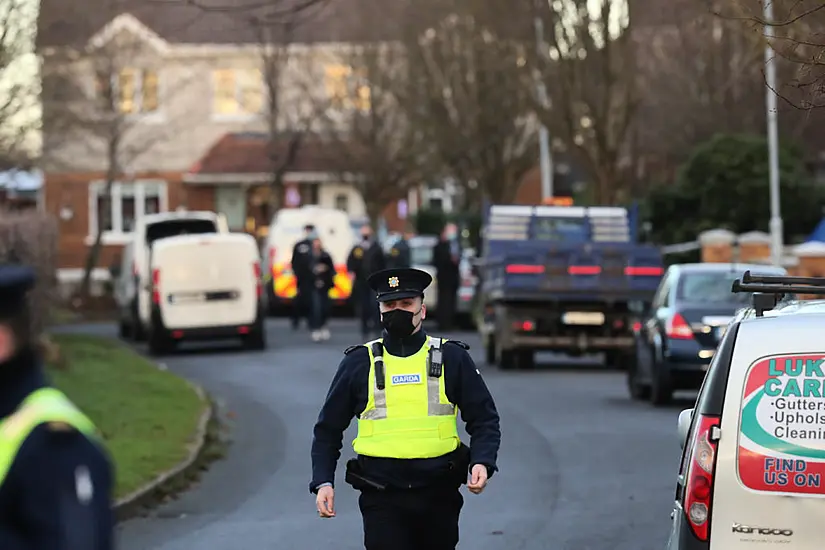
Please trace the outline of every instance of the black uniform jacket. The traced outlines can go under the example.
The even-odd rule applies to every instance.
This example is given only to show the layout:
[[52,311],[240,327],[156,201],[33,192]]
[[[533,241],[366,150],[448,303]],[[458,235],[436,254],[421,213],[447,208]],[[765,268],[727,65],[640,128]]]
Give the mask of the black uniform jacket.
[[[314,492],[318,485],[328,482],[334,483],[334,476],[342,445],[343,435],[352,418],[364,410],[368,399],[368,378],[370,363],[368,349],[360,345],[345,355],[335,375],[314,429],[314,437],[311,451],[313,474],[310,490]],[[470,438],[470,465],[482,464],[487,466],[489,475],[495,472],[500,439],[499,417],[493,398],[469,354],[461,342],[449,342],[442,346],[446,397],[458,407]],[[365,474],[378,483],[394,487],[413,487],[426,485],[447,468],[448,456],[426,459],[408,459],[374,458],[367,461]],[[405,339],[395,340],[383,333],[385,354],[402,357],[412,356],[425,344],[426,335],[423,330]]]
[[[41,425],[36,428],[23,443],[0,489],[0,550],[110,550],[114,548],[115,519],[112,509],[113,473],[108,456],[98,445],[79,432],[61,425]],[[33,353],[26,352],[11,362],[0,365],[0,418],[12,413],[31,392],[48,385]]]

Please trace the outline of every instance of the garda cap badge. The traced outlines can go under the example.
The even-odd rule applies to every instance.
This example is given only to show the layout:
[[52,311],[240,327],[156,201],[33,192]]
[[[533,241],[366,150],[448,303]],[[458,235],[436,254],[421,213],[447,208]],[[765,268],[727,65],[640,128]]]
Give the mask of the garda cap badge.
[[389,287],[392,288],[397,288],[399,285],[399,278],[395,276],[389,278],[388,283]]

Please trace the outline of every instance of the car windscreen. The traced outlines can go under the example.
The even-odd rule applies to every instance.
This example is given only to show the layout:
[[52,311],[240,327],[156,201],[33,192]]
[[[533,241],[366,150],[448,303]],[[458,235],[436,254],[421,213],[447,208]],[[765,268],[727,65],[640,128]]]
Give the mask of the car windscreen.
[[191,234],[201,234],[216,233],[218,230],[215,222],[207,219],[178,219],[154,223],[147,227],[146,244],[150,246],[156,241],[160,239],[177,236]]
[[684,273],[680,278],[677,286],[676,297],[677,301],[688,303],[746,305],[750,302],[750,293],[732,293],[732,287],[733,281],[742,277],[742,272],[736,271],[707,271],[703,272]]
[[540,217],[536,217],[533,223],[533,235],[536,240],[547,241],[567,241],[580,242],[588,239],[588,230],[587,221],[582,217],[562,217],[558,218]]

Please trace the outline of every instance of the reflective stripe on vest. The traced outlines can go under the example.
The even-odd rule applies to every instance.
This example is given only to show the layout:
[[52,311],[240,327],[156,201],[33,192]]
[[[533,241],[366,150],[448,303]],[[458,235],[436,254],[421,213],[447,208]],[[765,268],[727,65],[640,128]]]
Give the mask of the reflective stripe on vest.
[[0,421],[0,485],[4,481],[11,467],[22,444],[34,429],[41,424],[52,422],[59,422],[67,424],[88,436],[94,436],[96,431],[94,424],[59,390],[52,388],[41,388],[31,393],[15,412]]
[[[431,376],[428,358],[440,362],[442,339],[430,337],[427,343],[415,354],[409,357],[396,357],[384,354],[382,358],[374,355],[372,345],[381,339],[366,344],[371,358],[368,401],[358,420],[358,435],[353,443],[354,451],[361,455],[392,458],[430,458],[443,455],[455,450],[460,443],[456,421],[457,407],[447,400],[442,369],[437,369],[440,376]],[[381,388],[375,375],[384,370],[384,384]],[[384,369],[375,367],[383,359]]]

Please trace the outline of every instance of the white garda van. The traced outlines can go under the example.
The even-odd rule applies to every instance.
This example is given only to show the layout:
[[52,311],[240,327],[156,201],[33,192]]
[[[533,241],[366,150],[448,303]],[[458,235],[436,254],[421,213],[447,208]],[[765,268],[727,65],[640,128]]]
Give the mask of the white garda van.
[[130,337],[136,341],[144,341],[149,320],[151,299],[151,274],[149,268],[149,253],[153,244],[163,238],[186,234],[229,233],[228,226],[224,215],[206,211],[176,211],[147,215],[136,221],[132,241],[125,246],[121,254],[121,263],[110,268],[113,279],[114,297],[118,308],[119,332],[123,337]]
[[800,550],[819,550],[825,547],[825,337],[825,300],[797,301],[793,294],[825,296],[825,278],[778,276],[752,276],[748,271],[734,285],[735,292],[753,292],[753,307],[740,311],[732,321],[712,361],[693,409],[682,411],[677,424],[683,450],[668,550],[738,550],[779,547]]
[[295,244],[304,238],[304,227],[309,224],[314,225],[324,247],[330,255],[335,266],[334,286],[329,293],[332,305],[343,306],[349,302],[352,291],[352,285],[346,266],[348,255],[358,241],[349,217],[345,211],[311,205],[298,208],[281,209],[273,218],[268,233],[265,255],[268,272],[264,275],[267,282],[267,299],[271,310],[275,312],[291,304],[297,293],[297,282],[291,267],[292,254]]
[[260,259],[256,241],[252,236],[240,233],[189,235],[166,238],[156,242],[152,248],[150,264],[152,276],[151,295],[151,312],[148,330],[149,350],[154,355],[168,352],[180,341],[231,338],[240,338],[248,349],[260,350],[266,348]]

